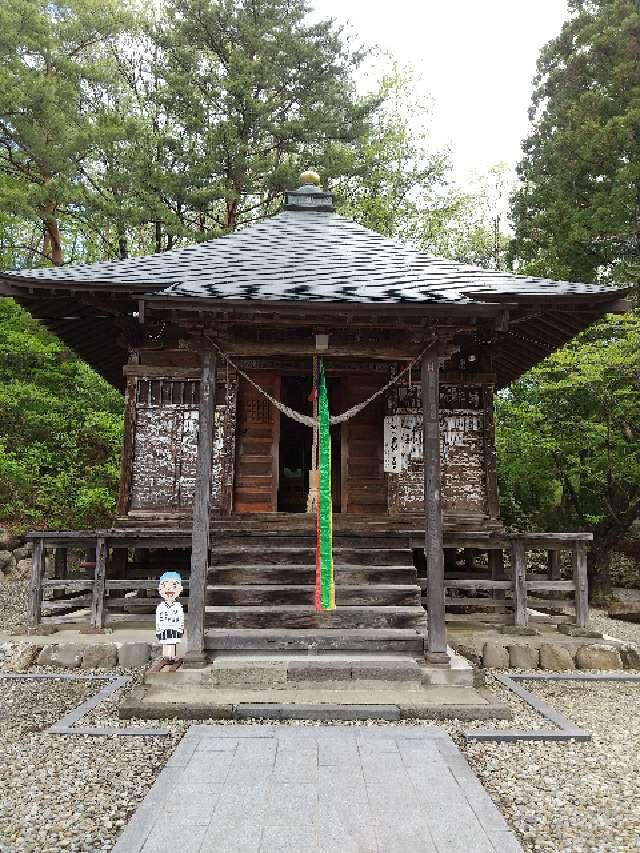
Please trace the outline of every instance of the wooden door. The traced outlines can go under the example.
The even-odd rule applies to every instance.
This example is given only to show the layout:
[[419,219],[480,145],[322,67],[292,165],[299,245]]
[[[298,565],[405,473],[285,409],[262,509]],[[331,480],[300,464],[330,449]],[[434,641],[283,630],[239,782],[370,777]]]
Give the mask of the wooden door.
[[[342,426],[341,443],[342,495],[341,512],[363,515],[387,514],[387,486],[384,471],[384,399],[381,397],[371,403],[361,412]],[[341,391],[341,411],[345,410],[367,398],[385,382],[384,375],[368,374],[356,374],[343,381]]]
[[[234,482],[234,512],[245,513],[275,512],[277,508],[279,442],[279,412],[269,401],[241,377],[238,390],[235,473]],[[252,379],[276,399],[280,399],[280,375],[261,371],[252,374]]]

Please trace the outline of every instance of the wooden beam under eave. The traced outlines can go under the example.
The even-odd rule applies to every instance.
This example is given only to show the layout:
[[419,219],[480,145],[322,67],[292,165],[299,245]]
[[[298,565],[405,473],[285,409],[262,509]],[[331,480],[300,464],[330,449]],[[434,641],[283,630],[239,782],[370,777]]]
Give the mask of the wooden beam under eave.
[[[314,343],[305,344],[299,343],[255,343],[233,342],[222,342],[221,347],[229,356],[254,358],[279,356],[288,357],[311,357],[318,354]],[[381,349],[374,346],[350,345],[345,344],[333,345],[329,337],[329,349],[323,354],[327,357],[357,358],[365,358],[373,360],[395,361],[402,360],[410,361],[416,358],[428,342],[410,347],[386,347]]]

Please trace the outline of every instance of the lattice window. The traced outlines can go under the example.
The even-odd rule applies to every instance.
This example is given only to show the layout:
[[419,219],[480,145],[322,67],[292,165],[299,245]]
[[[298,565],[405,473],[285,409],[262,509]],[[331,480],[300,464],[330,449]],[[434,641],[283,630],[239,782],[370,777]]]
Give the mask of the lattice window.
[[158,379],[141,379],[137,381],[136,403],[143,406],[165,407],[172,406],[199,406],[200,382],[196,380],[181,380],[160,378]]
[[273,416],[272,407],[271,403],[266,399],[259,397],[253,397],[244,401],[242,413],[242,417],[245,422],[271,424]]

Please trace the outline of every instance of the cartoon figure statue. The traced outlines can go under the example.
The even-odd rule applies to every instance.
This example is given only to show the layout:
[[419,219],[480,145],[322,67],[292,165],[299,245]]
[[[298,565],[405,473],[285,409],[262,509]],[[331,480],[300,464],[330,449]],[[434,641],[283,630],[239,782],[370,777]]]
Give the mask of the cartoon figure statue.
[[154,671],[158,671],[165,665],[171,665],[170,668],[176,670],[178,663],[176,659],[176,646],[184,634],[184,614],[182,605],[178,599],[183,590],[181,578],[179,572],[169,571],[162,574],[159,581],[159,592],[162,600],[156,609],[156,639],[162,643],[162,659],[153,667]]

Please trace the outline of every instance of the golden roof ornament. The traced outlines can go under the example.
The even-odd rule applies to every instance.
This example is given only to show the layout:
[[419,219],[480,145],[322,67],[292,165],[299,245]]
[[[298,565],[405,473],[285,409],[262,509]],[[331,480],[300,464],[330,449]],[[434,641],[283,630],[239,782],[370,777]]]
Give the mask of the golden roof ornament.
[[307,186],[311,185],[320,186],[321,181],[320,175],[316,171],[312,170],[306,170],[301,173],[300,178],[300,184],[303,186]]

